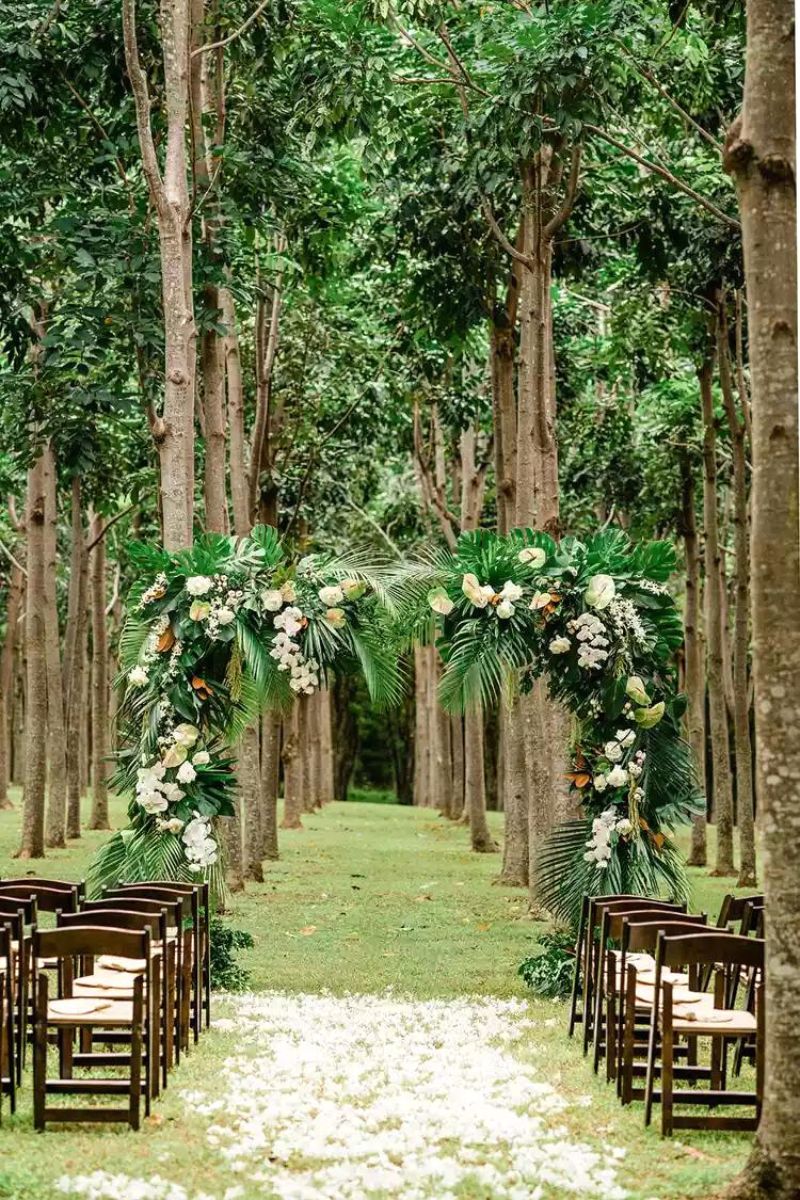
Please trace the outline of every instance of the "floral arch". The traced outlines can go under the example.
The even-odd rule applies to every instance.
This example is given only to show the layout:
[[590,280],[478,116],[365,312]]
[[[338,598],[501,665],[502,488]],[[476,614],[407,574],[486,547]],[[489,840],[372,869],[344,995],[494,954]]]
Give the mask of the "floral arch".
[[215,819],[232,814],[236,783],[232,747],[261,708],[289,708],[294,695],[313,692],[331,669],[362,669],[374,700],[391,705],[403,695],[402,646],[436,617],[438,641],[445,663],[439,698],[453,712],[496,704],[514,690],[529,691],[535,678],[546,677],[550,694],[572,713],[570,786],[578,795],[584,816],[555,827],[540,851],[536,883],[539,899],[551,912],[572,919],[584,891],[687,894],[685,870],[671,836],[676,825],[689,819],[701,802],[690,751],[679,729],[686,699],[677,692],[674,659],[683,637],[681,618],[665,584],[675,566],[674,550],[663,541],[635,545],[619,530],[605,531],[585,543],[520,529],[503,536],[484,531],[462,535],[455,551],[388,571],[358,555],[312,555],[292,563],[273,528],[259,525],[244,539],[209,534],[189,549],[172,554],[137,544],[129,549],[142,581],[133,591],[120,649],[123,692],[113,787],[129,799],[130,824],[103,847],[92,866],[91,886],[118,879],[207,877],[222,886]]
[[687,698],[677,692],[675,652],[683,641],[682,620],[666,584],[676,565],[673,547],[662,541],[634,545],[621,530],[606,530],[584,543],[569,537],[558,543],[547,534],[517,529],[504,536],[482,531],[462,535],[454,552],[433,560],[418,571],[417,584],[429,588],[425,597],[439,624],[439,644],[445,663],[440,693],[444,706],[456,711],[497,704],[509,688],[529,691],[536,677],[545,677],[551,697],[564,705],[572,716],[570,786],[580,802],[583,818],[562,823],[549,834],[539,852],[535,882],[538,899],[549,911],[572,921],[586,892],[668,893],[682,899],[689,890],[684,865],[671,833],[702,807],[691,750],[680,733]]

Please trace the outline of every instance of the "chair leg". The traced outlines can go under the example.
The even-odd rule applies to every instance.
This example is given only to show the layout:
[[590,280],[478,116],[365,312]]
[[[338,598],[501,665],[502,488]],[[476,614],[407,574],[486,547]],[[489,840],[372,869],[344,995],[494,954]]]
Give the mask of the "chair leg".
[[568,1036],[573,1037],[577,1018],[578,1000],[581,989],[582,963],[582,952],[586,919],[586,911],[588,903],[588,898],[584,896],[579,922],[579,926],[576,940],[575,957],[575,967],[571,992],[570,1009],[568,1027]]
[[672,1029],[671,1015],[665,1012],[662,1039],[661,1094],[662,1122],[662,1136],[671,1136],[673,1131],[673,1071],[674,1037]]
[[129,1125],[134,1130],[138,1130],[140,1125],[142,1059],[142,1033],[141,1024],[134,1019],[131,1031],[130,1078]]
[[647,1065],[645,1087],[645,1125],[650,1126],[652,1117],[653,1098],[656,1066],[657,1028],[658,1023],[655,1010],[651,1014],[651,1023],[649,1031]]
[[33,1074],[33,1107],[34,1127],[36,1131],[45,1131],[46,1080],[47,1064],[47,1025],[48,983],[46,975],[41,974],[36,991],[36,1003],[34,1015]]
[[610,990],[607,1000],[606,1009],[606,1082],[612,1082],[616,1079],[618,1032],[618,1016],[615,990]]
[[765,1015],[764,988],[757,989],[755,998],[757,1031],[755,1041],[756,1098],[756,1116],[760,1120],[763,1102],[764,1080],[765,1034]]

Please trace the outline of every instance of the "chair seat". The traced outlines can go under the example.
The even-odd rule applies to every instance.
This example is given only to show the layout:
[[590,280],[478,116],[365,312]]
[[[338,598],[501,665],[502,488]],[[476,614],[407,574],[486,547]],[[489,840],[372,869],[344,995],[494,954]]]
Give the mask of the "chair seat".
[[[713,1006],[713,996],[709,993],[693,991],[683,985],[675,985],[673,989],[673,1004],[675,1008],[679,1009],[688,1004],[696,1006],[705,1007]],[[642,1006],[646,1008],[652,1008],[655,995],[654,985],[644,984],[637,984],[636,991],[636,1007]]]
[[139,977],[138,973],[104,969],[100,968],[92,974],[76,978],[73,987],[73,994],[77,996],[88,996],[100,994],[106,995],[113,992],[123,998],[130,998],[135,982]]
[[142,973],[146,968],[147,964],[145,959],[137,959],[111,955],[100,955],[95,962],[97,967],[112,971]]
[[682,1007],[673,1019],[672,1026],[675,1031],[709,1036],[718,1034],[733,1035],[742,1035],[755,1034],[757,1029],[755,1016],[747,1011],[739,1010],[716,1009],[707,1005]]
[[72,1013],[59,1012],[52,1002],[48,1006],[47,1023],[52,1025],[117,1026],[131,1025],[133,1020],[133,1003],[125,1000],[98,998],[98,1004],[104,1005],[91,1012],[87,1013],[72,1012]]

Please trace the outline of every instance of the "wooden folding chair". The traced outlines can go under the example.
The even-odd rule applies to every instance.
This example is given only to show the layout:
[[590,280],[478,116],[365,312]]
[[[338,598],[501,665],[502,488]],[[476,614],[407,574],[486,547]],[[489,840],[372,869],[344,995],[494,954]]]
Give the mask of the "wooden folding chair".
[[26,1057],[31,949],[31,936],[37,922],[37,904],[35,898],[0,897],[0,921],[9,923],[11,933],[11,968],[7,978],[7,1000],[13,1006],[16,1043],[16,1052],[14,1058],[17,1076],[17,1087],[21,1084],[22,1074]]
[[[34,998],[35,1015],[33,1069],[34,1103],[34,1128],[44,1130],[48,1122],[127,1122],[133,1129],[139,1129],[142,1092],[145,1098],[145,1110],[149,1113],[151,1089],[146,1075],[143,1089],[143,1040],[151,1035],[152,1025],[145,1000],[153,997],[153,985],[150,929],[135,931],[85,926],[35,932],[33,938],[34,959],[55,959],[58,965],[59,995],[51,998],[49,973],[43,970],[35,977]],[[74,1039],[85,1030],[128,1031],[130,1038],[129,1077],[73,1077],[70,1061]],[[82,975],[91,974],[100,955],[122,956],[144,964],[132,982],[133,1000],[73,997],[76,959]],[[126,1096],[127,1107],[48,1106],[49,1095]],[[52,1028],[58,1037],[60,1071],[58,1078],[48,1078],[48,1033]],[[99,1059],[83,1065],[102,1065],[102,1055]]]
[[[659,934],[656,949],[656,971],[648,1056],[645,1122],[650,1123],[655,1099],[656,1045],[661,1044],[661,1087],[662,1135],[669,1136],[676,1129],[698,1129],[751,1131],[756,1129],[760,1116],[763,1093],[764,997],[763,988],[764,941],[718,931],[669,937],[664,933]],[[711,1042],[710,1088],[676,1091],[674,1087],[675,1043],[679,1037],[699,1038]],[[726,1039],[738,1036],[754,1036],[756,1040],[756,1092],[733,1091],[726,1088],[724,1057]],[[713,996],[706,992],[697,1004],[686,1006],[676,1004],[673,984],[668,979],[662,982],[662,973],[680,968],[689,968],[690,983],[698,981],[702,967],[714,967],[715,983]],[[752,968],[759,978],[754,993],[754,1011],[727,1008],[726,1003],[732,973],[740,971],[742,967]],[[715,1108],[728,1105],[754,1106],[753,1117],[689,1116],[674,1113],[675,1106],[689,1104]]]
[[[189,1033],[191,979],[190,934],[182,930],[187,911],[186,898],[165,895],[153,900],[128,891],[117,895],[106,894],[101,900],[85,902],[83,912],[122,910],[153,914],[166,913],[167,925],[165,946],[169,949],[165,959],[166,980],[165,987],[173,1002],[170,1030],[171,1051],[176,1062],[180,1061],[182,1051],[188,1045]],[[160,942],[153,945],[153,954],[161,952],[162,946]],[[101,959],[100,966],[107,969],[110,964]]]
[[17,879],[0,880],[0,896],[31,898],[36,897],[39,912],[55,913],[57,911],[77,911],[86,888],[83,883],[66,882],[48,879],[22,877]]
[[190,1003],[191,1007],[190,1018],[194,1041],[198,1042],[204,1019],[207,1028],[210,1023],[210,888],[208,883],[174,883],[167,881],[153,881],[146,883],[119,885],[118,889],[108,889],[108,895],[115,895],[122,892],[134,892],[139,895],[150,895],[156,899],[165,894],[170,894],[173,899],[182,898],[189,900],[192,936],[191,973],[192,982]]
[[568,1028],[568,1036],[573,1037],[576,1024],[580,1024],[584,1021],[585,1015],[580,1003],[583,993],[583,977],[585,968],[586,948],[586,934],[589,918],[589,908],[592,901],[636,899],[632,894],[614,894],[590,896],[585,894],[582,901],[575,947],[575,966],[571,994]]
[[16,971],[12,946],[12,926],[0,917],[0,1117],[2,1113],[2,1095],[9,1095],[12,1115],[16,1110],[16,1093],[19,1077],[17,1062],[19,1048],[15,1032],[15,997],[16,993],[15,976]]
[[[58,927],[69,928],[84,926],[138,930],[149,929],[151,934],[153,993],[150,1009],[153,1025],[153,1047],[152,1062],[148,1059],[146,1039],[144,1059],[146,1068],[151,1072],[151,1089],[154,1097],[167,1085],[167,1075],[173,1064],[175,996],[174,945],[166,937],[168,917],[165,908],[159,913],[124,911],[121,906],[117,909],[82,911],[75,914],[58,914]],[[96,963],[92,974],[73,979],[73,995],[77,997],[100,996],[117,1000],[132,1000],[134,977],[140,972],[137,960],[117,960],[119,964],[113,967],[100,965],[109,960],[106,955]],[[128,1044],[127,1032],[106,1031],[94,1037],[90,1031],[82,1031],[81,1053],[74,1056],[74,1066],[83,1066],[82,1053],[93,1054],[92,1042]],[[107,1054],[103,1065],[117,1065],[113,1055]]]
[[683,912],[687,906],[659,900],[650,900],[644,897],[618,898],[601,897],[589,899],[584,955],[583,1022],[583,1043],[584,1055],[588,1054],[589,1045],[594,1042],[594,1017],[597,1004],[596,991],[600,973],[600,925],[604,911],[632,912],[645,905],[654,911]]

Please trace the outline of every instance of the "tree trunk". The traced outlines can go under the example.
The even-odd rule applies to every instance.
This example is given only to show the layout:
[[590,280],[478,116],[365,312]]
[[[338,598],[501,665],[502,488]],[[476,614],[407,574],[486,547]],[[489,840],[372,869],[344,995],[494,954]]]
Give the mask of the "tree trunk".
[[319,712],[318,716],[320,735],[320,744],[321,756],[319,785],[320,789],[320,804],[324,806],[334,800],[334,759],[332,733],[331,708],[331,691],[326,687],[319,692],[318,698]]
[[279,859],[277,808],[280,768],[280,750],[281,720],[279,714],[267,710],[261,717],[261,749],[260,794],[262,850],[263,859],[275,860]]
[[284,814],[280,828],[285,829],[302,829],[303,796],[302,789],[303,774],[302,767],[302,725],[301,702],[298,698],[294,703],[290,720],[284,725],[285,733],[282,752],[284,775]]
[[[686,724],[689,743],[692,749],[699,781],[705,796],[706,786],[705,774],[706,752],[705,715],[705,678],[702,625],[701,571],[695,505],[696,490],[692,465],[686,452],[681,455],[682,492],[681,531],[684,544],[686,585],[684,619],[685,665],[685,684],[688,701]],[[707,860],[706,833],[706,816],[704,812],[693,819],[689,864],[703,867]]]
[[718,342],[719,376],[731,438],[733,462],[735,571],[735,618],[733,644],[733,697],[736,799],[739,834],[739,887],[755,887],[757,880],[756,871],[755,824],[751,737],[748,659],[750,638],[750,586],[749,525],[745,418],[737,413],[731,374],[727,319],[724,298],[721,305]]
[[794,61],[793,12],[788,0],[749,0],[747,7],[747,55],[743,112],[727,139],[727,161],[736,178],[741,213],[747,289],[752,400],[753,457],[751,554],[757,781],[766,907],[766,984],[768,996],[764,1101],[755,1147],[739,1185],[731,1194],[749,1199],[790,1200],[800,1194],[800,1037],[800,902],[800,776],[797,771],[797,710],[794,701],[800,669],[800,549],[798,545],[798,423]]
[[22,612],[24,585],[24,575],[19,567],[14,566],[11,571],[6,604],[6,634],[0,659],[0,810],[12,809],[13,805],[8,797],[8,787],[11,776],[12,760],[12,730],[15,650],[17,645],[18,626]]
[[723,676],[723,632],[717,497],[716,429],[713,407],[712,382],[713,359],[708,358],[698,370],[704,427],[703,450],[704,475],[703,504],[704,509],[707,669],[713,776],[713,812],[717,835],[716,861],[713,875],[726,876],[734,873],[733,846],[733,803],[729,753],[728,719]]
[[429,731],[429,694],[428,681],[429,659],[426,646],[415,644],[414,651],[415,709],[415,723],[414,804],[420,806],[427,805],[430,773],[429,763],[431,751]]
[[25,777],[21,843],[17,857],[25,859],[45,857],[44,833],[47,754],[47,698],[45,583],[45,553],[46,485],[44,453],[40,453],[28,471],[26,515],[27,551],[26,638],[25,755]]
[[245,880],[263,882],[262,855],[263,835],[260,810],[261,798],[260,792],[259,739],[257,726],[251,724],[245,732],[237,751],[237,770],[241,808],[244,819],[243,860],[243,872]]
[[67,794],[66,741],[64,702],[64,686],[60,646],[56,583],[57,561],[57,493],[56,464],[52,446],[48,445],[44,451],[45,497],[46,504],[44,534],[45,559],[44,567],[45,641],[47,680],[48,714],[47,728],[49,769],[45,840],[48,848],[65,848]]
[[332,691],[333,701],[332,709],[333,727],[334,777],[334,793],[336,801],[346,801],[350,781],[358,751],[358,729],[351,702],[353,691],[353,683],[350,677],[338,674],[334,678]]
[[447,815],[453,820],[459,820],[463,815],[465,804],[465,753],[463,716],[454,714],[450,718],[450,738],[452,777],[450,793],[450,806]]
[[[89,569],[91,601],[92,643],[92,801],[89,829],[110,830],[108,803],[109,735],[108,651],[106,615],[106,560],[105,537],[100,537],[91,552]],[[90,540],[95,541],[102,529],[102,518],[95,514],[90,525]]]
[[483,715],[480,710],[468,709],[464,718],[465,803],[468,803],[471,849],[480,853],[495,853],[498,848],[492,837],[487,823],[483,750]]
[[[216,329],[209,328],[203,331],[201,351],[203,383],[203,402],[205,421],[205,439],[204,492],[206,527],[208,531],[225,533],[228,529],[226,482],[225,393],[223,340]],[[204,291],[206,307],[215,311],[219,308],[218,288],[209,285]]]
[[76,476],[72,479],[71,496],[71,546],[68,606],[64,653],[64,683],[67,735],[66,760],[67,784],[67,808],[66,835],[68,839],[80,837],[80,801],[82,793],[81,764],[81,743],[85,737],[86,713],[84,706],[84,677],[86,648],[87,582],[88,559],[83,524],[80,477]]

